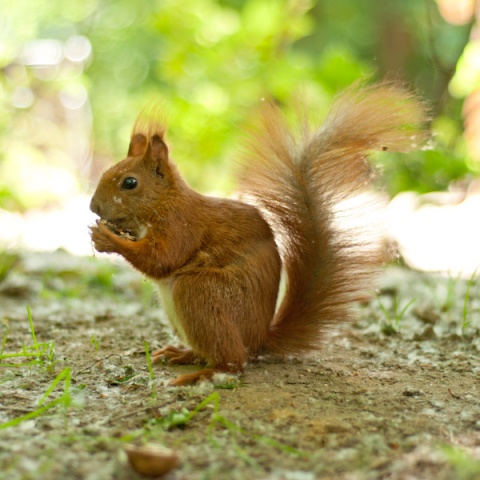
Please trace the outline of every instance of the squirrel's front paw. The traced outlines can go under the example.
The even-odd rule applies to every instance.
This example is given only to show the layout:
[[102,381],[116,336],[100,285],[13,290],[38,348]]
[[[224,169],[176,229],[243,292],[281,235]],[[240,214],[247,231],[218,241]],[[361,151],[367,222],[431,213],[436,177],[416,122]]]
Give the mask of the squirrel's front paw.
[[96,250],[100,252],[110,253],[118,251],[118,244],[121,240],[102,223],[97,222],[97,225],[89,227],[92,241]]
[[197,362],[200,358],[191,350],[187,349],[183,349],[168,345],[168,346],[157,350],[152,353],[152,357],[153,363],[159,363],[162,359],[166,359],[169,364],[176,364],[180,365],[193,364]]

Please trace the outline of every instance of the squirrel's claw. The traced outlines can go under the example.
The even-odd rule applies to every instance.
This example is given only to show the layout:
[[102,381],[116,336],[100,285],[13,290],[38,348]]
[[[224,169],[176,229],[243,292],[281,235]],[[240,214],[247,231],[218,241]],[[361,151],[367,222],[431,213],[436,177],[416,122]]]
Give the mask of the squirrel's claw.
[[152,353],[152,363],[159,363],[162,359],[166,359],[169,364],[179,364],[177,365],[192,364],[198,362],[199,358],[192,350],[183,349],[169,345],[163,348],[157,350]]

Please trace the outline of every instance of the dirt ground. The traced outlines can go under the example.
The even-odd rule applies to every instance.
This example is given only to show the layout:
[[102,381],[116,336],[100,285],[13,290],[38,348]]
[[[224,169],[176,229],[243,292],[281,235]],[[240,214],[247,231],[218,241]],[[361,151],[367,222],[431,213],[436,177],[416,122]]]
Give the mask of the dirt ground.
[[[359,306],[359,322],[340,327],[327,341],[323,350],[306,358],[262,358],[248,365],[242,378],[223,378],[194,387],[176,388],[165,386],[169,379],[191,367],[153,366],[153,380],[145,352],[173,342],[167,323],[148,283],[126,265],[97,258],[79,258],[60,252],[20,254],[11,268],[8,254],[0,259],[0,317],[3,323],[0,387],[0,478],[11,479],[143,479],[128,463],[124,445],[160,444],[175,450],[181,462],[166,479],[274,479],[297,480],[326,479],[480,479],[480,288],[474,281],[423,274],[398,267],[387,267],[378,290],[370,303]],[[29,305],[34,334],[26,311]]]

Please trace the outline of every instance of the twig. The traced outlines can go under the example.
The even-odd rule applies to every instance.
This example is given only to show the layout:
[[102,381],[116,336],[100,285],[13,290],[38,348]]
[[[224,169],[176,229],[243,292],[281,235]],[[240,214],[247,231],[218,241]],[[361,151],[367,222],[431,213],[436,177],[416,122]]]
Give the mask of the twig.
[[0,410],[2,410],[6,411],[6,410],[14,412],[23,413],[29,413],[33,410],[30,408],[26,408],[11,406],[2,406],[4,405],[0,406]]
[[163,407],[167,405],[172,404],[176,402],[176,400],[170,400],[172,401],[162,403],[157,405],[150,405],[142,407],[135,407],[131,410],[127,412],[120,415],[108,417],[97,423],[101,425],[105,424],[109,422],[116,422],[125,418],[130,417],[136,414],[146,412],[150,410],[154,410],[158,408]]
[[453,393],[449,387],[448,390],[448,391],[451,396],[455,399],[460,399],[462,398],[458,395]]
[[105,357],[97,359],[91,364],[81,370],[77,371],[74,375],[78,375],[87,371],[94,367],[94,366],[100,362],[102,362],[114,356],[118,356],[120,359],[122,364],[123,362],[123,358],[120,354],[116,353],[111,353],[113,354],[110,354]]

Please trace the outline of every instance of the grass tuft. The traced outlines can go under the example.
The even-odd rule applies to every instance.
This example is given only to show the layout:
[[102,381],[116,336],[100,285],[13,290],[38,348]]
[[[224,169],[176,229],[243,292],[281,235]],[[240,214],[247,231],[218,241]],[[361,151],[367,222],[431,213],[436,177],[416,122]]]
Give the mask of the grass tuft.
[[[5,331],[2,343],[0,358],[0,367],[9,367],[13,368],[30,367],[36,365],[40,365],[45,368],[48,372],[53,373],[53,367],[55,363],[54,358],[54,342],[37,342],[33,320],[30,308],[27,305],[27,313],[29,324],[30,333],[32,340],[32,345],[27,346],[23,345],[20,352],[10,353],[5,353],[5,348],[8,338],[8,324],[4,323],[4,327]],[[24,361],[19,363],[7,361],[13,359],[23,359]]]
[[479,265],[474,271],[470,277],[467,284],[466,292],[464,297],[463,310],[463,316],[461,330],[463,336],[466,330],[470,324],[468,307],[470,295],[471,287],[475,284],[476,280],[476,276],[477,272],[480,267]]
[[391,335],[398,333],[400,326],[400,322],[404,317],[409,307],[411,307],[416,301],[416,299],[412,299],[408,302],[400,309],[399,301],[396,295],[393,298],[392,314],[389,310],[384,304],[377,295],[377,300],[380,308],[384,315],[385,319],[383,323],[382,328],[383,333]]
[[[66,412],[73,401],[70,394],[71,376],[70,368],[67,367],[57,375],[39,401],[39,407],[31,412],[21,416],[0,424],[0,430],[17,426],[24,422],[38,417],[47,411],[59,405],[62,405]],[[63,379],[63,392],[61,396],[47,403],[45,403],[48,398],[54,391],[58,385]]]

